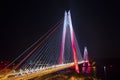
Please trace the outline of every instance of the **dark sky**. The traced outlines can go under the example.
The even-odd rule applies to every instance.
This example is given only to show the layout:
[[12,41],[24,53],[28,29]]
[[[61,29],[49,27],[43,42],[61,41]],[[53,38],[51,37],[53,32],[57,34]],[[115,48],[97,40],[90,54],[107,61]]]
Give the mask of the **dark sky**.
[[119,7],[120,7],[118,2],[114,0],[53,0],[27,0],[29,1],[24,0],[20,0],[18,1],[14,0],[12,1],[10,0],[7,2],[8,1],[1,3],[0,12],[1,13],[0,17],[1,21],[0,26],[0,60],[12,60],[23,52],[28,47],[51,28],[61,19],[64,17],[64,11],[70,9],[71,11],[72,18],[74,30],[76,34],[79,44],[81,51],[82,53],[83,51],[84,46],[88,47],[89,56],[92,58],[120,58],[120,34],[120,29],[119,31],[120,23],[120,15],[119,11],[120,11]]

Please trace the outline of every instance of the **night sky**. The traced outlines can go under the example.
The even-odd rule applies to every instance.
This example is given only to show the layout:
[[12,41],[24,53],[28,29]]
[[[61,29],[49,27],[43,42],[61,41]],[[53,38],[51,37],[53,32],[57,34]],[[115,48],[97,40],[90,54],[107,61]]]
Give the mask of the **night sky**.
[[120,31],[119,26],[120,28],[120,12],[119,14],[120,9],[119,2],[118,2],[114,0],[62,0],[33,0],[27,0],[29,1],[24,0],[20,0],[18,1],[14,0],[12,1],[10,0],[7,2],[8,1],[1,3],[0,12],[1,13],[0,18],[1,22],[0,23],[0,60],[12,60],[15,58],[19,55],[45,33],[50,29],[59,21],[64,17],[64,11],[67,10],[71,10],[71,11],[73,26],[82,54],[83,52],[84,45],[88,47],[89,56],[92,58],[120,58]]

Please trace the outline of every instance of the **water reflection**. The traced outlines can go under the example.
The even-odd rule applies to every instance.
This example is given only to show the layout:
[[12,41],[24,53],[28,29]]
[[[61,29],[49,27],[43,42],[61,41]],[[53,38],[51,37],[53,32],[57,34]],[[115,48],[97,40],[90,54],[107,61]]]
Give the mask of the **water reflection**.
[[83,66],[82,69],[82,73],[94,73],[95,75],[96,71],[96,67],[95,66],[91,67],[91,66],[86,67],[88,66]]

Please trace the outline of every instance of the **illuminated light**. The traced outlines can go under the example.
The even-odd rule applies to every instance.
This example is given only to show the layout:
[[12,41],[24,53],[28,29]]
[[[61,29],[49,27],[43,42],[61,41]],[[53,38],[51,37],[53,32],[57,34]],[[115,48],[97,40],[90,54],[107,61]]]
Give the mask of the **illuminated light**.
[[90,62],[88,60],[88,66],[91,66]]
[[62,64],[63,62],[63,58],[64,50],[64,46],[66,33],[67,20],[67,12],[65,11],[64,23],[63,27],[63,31],[62,40],[60,53],[60,62],[58,63]]
[[91,73],[91,67],[88,67],[87,69],[87,73]]
[[83,64],[83,68],[85,65],[85,61]]
[[71,39],[72,47],[73,54],[75,67],[76,72],[79,73],[78,61],[77,56],[77,55],[76,51],[77,53],[76,48],[75,38],[74,34],[75,36],[72,26],[72,24],[70,10],[68,13],[65,11],[64,23],[63,27],[63,31],[62,40],[60,54],[60,62],[58,63],[63,64],[63,60],[62,62],[63,58],[64,50],[65,43],[66,31],[67,24],[69,26],[70,30]]
[[96,63],[95,60],[92,64],[93,67]]
[[86,67],[82,67],[82,72],[85,73],[86,72],[86,68],[85,70]]
[[104,66],[104,69],[106,69],[106,66]]
[[88,61],[88,54],[87,47],[85,47],[84,50],[84,57],[85,61]]
[[94,72],[96,71],[96,67],[95,66],[93,67],[92,68]]
[[76,48],[75,40],[74,31],[72,27],[72,23],[70,11],[68,13],[69,26],[70,27],[71,39],[72,47],[74,60],[75,68],[76,72],[79,73],[78,61],[77,57]]

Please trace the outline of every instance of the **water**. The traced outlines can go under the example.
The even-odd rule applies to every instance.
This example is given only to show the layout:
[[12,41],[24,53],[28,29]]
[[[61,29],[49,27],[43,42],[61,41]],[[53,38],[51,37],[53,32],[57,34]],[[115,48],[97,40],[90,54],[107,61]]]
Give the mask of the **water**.
[[103,80],[119,80],[120,79],[120,75],[118,74],[120,74],[119,70],[120,66],[120,59],[112,58],[108,59],[96,59],[96,64],[97,72],[96,70],[97,76],[97,77],[101,78]]

